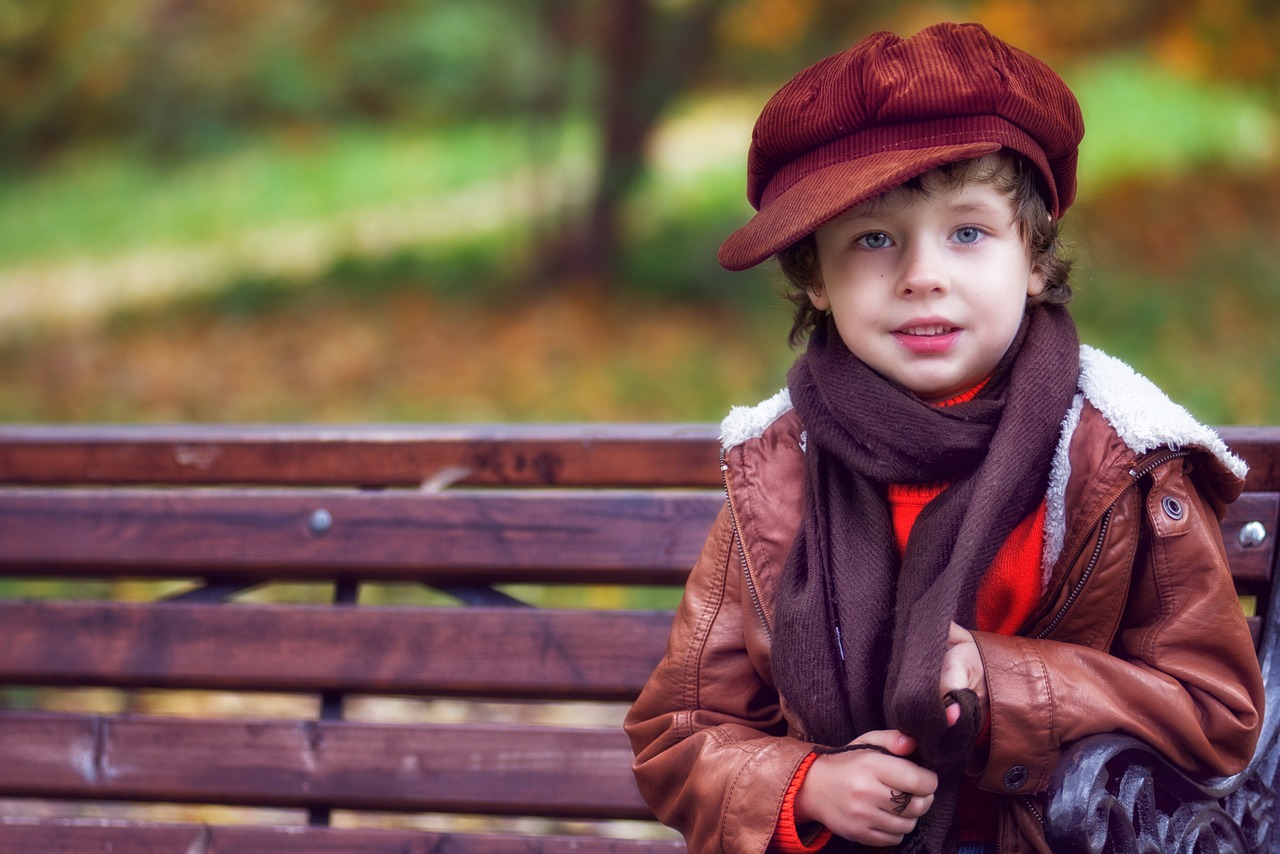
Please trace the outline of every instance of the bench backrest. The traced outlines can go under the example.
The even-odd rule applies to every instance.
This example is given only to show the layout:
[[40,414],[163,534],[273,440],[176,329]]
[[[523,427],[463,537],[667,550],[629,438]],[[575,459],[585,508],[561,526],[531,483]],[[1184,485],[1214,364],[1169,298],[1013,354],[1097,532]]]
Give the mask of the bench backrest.
[[[502,850],[503,834],[549,834],[549,851],[564,832],[603,834],[562,843],[577,850],[679,850],[669,833],[655,826],[635,790],[621,716],[663,652],[673,603],[723,498],[714,429],[704,425],[448,428],[0,427],[0,685],[12,685],[0,699],[0,798],[45,798],[67,814],[125,815],[103,804],[189,804],[200,822],[221,806],[285,811],[246,824],[292,822],[313,847],[319,834],[339,834],[345,847],[420,844],[399,831],[324,830],[330,824],[387,826],[399,814],[444,816],[432,828],[477,850]],[[1222,528],[1240,593],[1257,602],[1259,628],[1269,607],[1280,489],[1280,430],[1235,427],[1223,435],[1252,465],[1245,497],[1233,506]],[[0,847],[36,844],[56,830],[96,844],[117,825],[53,825],[25,820],[0,822]],[[266,849],[290,850],[276,831],[218,827],[203,845],[260,832]],[[488,822],[473,838],[474,815],[537,818]],[[160,825],[146,830],[157,838],[183,829]]]

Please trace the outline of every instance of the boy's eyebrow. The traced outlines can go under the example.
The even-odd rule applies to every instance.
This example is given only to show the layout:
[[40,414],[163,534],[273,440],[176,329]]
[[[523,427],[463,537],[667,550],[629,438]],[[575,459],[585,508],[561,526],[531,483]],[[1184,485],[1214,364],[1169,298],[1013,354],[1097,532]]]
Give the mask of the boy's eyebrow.
[[955,204],[950,205],[951,210],[957,213],[969,213],[1003,215],[1007,212],[996,206],[984,201],[976,200],[970,200],[953,203]]

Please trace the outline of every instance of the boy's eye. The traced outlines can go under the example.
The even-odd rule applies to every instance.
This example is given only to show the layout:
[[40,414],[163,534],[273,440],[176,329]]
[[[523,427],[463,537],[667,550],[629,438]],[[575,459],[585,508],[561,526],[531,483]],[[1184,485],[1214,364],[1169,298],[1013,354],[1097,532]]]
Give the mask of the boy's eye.
[[882,232],[873,232],[862,235],[855,241],[860,245],[868,249],[881,249],[890,245],[891,241],[888,235]]
[[976,227],[969,226],[962,227],[955,232],[955,238],[958,243],[965,244],[971,244],[976,242],[982,237],[982,231]]

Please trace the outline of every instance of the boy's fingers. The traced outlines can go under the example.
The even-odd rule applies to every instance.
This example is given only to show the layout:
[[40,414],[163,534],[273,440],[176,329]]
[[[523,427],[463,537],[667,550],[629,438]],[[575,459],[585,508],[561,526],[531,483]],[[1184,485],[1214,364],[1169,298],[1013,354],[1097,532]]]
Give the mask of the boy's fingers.
[[950,691],[966,689],[972,687],[969,683],[969,670],[959,656],[949,651],[944,657],[940,677],[940,690],[943,695]]
[[918,766],[911,766],[881,769],[878,780],[892,792],[911,794],[913,798],[924,798],[933,795],[937,788],[938,782],[936,773]]
[[879,730],[865,733],[851,743],[873,745],[884,749],[897,756],[909,756],[916,748],[915,739],[896,730]]

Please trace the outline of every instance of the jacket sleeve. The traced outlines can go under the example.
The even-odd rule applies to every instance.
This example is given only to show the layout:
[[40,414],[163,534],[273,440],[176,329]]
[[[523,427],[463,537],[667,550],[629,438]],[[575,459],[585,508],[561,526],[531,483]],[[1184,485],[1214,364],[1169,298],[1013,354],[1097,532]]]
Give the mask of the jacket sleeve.
[[1233,774],[1247,766],[1255,747],[1261,723],[1264,693],[1257,657],[1233,585],[1213,506],[1201,496],[1183,467],[1176,465],[1159,470],[1147,495],[1136,492],[1111,523],[1117,531],[1144,532],[1130,541],[1102,544],[1133,567],[1127,596],[1112,596],[1117,601],[1097,603],[1099,624],[1118,626],[1113,637],[1082,643],[980,633],[976,636],[986,672],[991,703],[991,744],[978,785],[997,792],[1029,794],[1043,789],[1063,747],[1087,735],[1116,731],[1140,738],[1188,773],[1207,776]]
[[661,821],[683,833],[691,851],[761,854],[770,843],[789,783],[811,749],[805,742],[788,736],[777,694],[760,672],[747,647],[744,622],[742,569],[727,509],[720,514],[687,583],[664,656],[626,718],[625,727],[636,755],[634,771],[642,795]]

